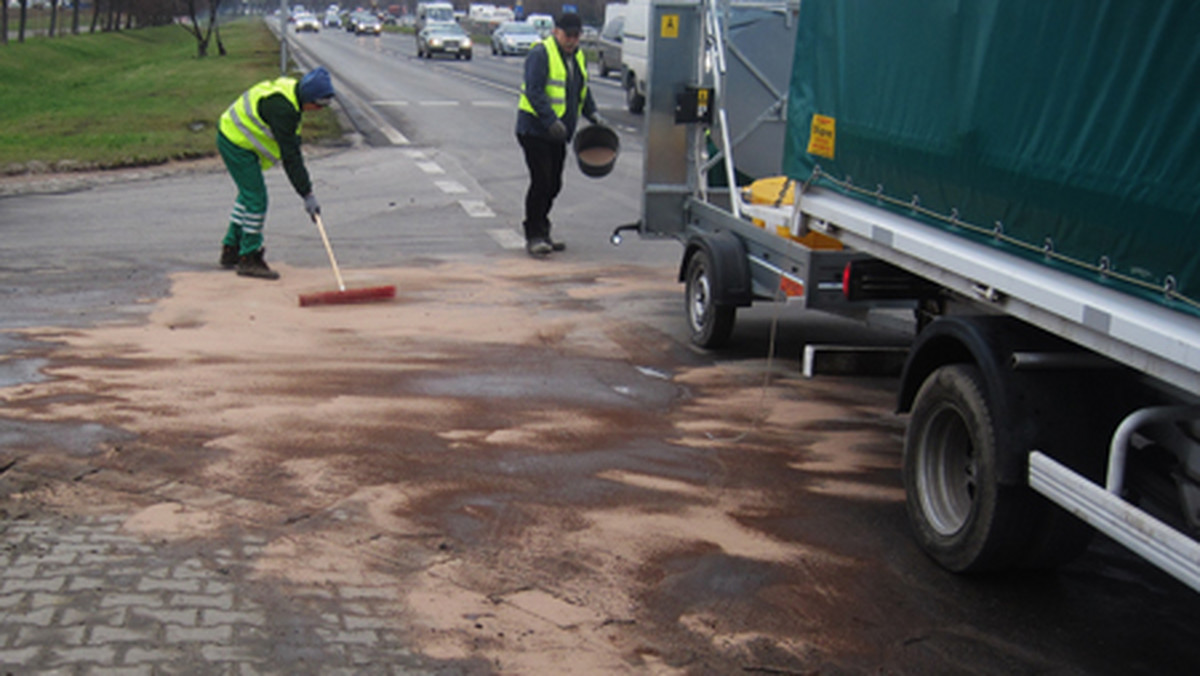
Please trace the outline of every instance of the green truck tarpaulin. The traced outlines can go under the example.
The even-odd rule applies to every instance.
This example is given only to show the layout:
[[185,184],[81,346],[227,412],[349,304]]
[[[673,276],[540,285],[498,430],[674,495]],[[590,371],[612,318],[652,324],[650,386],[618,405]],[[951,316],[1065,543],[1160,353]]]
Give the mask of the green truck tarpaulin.
[[[784,172],[799,181],[809,180],[819,165],[817,183],[1016,253],[1193,314],[1200,313],[1200,2],[1179,0],[804,0],[801,5],[789,97]],[[903,208],[916,197],[923,211]],[[887,201],[871,196],[879,189]]]

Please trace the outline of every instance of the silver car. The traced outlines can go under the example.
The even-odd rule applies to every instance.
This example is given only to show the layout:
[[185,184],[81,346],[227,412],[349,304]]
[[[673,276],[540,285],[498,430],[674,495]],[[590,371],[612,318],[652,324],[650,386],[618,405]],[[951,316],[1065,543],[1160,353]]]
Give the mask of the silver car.
[[314,14],[306,12],[301,13],[297,13],[294,18],[294,29],[296,33],[305,32],[319,32],[321,26],[320,22]]
[[536,27],[524,22],[504,22],[492,33],[491,40],[492,55],[519,55],[527,53],[530,49],[542,39]]
[[436,54],[452,55],[457,59],[471,60],[473,52],[471,39],[458,24],[431,24],[417,34],[417,44],[418,58],[424,57],[430,59]]

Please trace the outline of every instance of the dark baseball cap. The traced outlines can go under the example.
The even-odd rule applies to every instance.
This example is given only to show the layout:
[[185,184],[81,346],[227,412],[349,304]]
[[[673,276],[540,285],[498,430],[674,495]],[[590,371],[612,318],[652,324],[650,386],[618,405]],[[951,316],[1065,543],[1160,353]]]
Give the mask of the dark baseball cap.
[[556,22],[556,27],[562,30],[567,34],[573,36],[580,34],[582,27],[582,22],[580,16],[576,13],[564,13],[559,16]]

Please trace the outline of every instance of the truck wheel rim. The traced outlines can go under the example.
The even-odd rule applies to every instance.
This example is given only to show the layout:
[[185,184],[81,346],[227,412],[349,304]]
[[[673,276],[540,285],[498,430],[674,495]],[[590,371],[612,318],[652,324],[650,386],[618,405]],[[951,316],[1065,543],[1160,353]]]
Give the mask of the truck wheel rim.
[[967,523],[977,494],[976,454],[967,425],[960,413],[951,406],[944,406],[931,417],[926,429],[917,474],[923,511],[929,524],[939,535],[950,536],[960,531]]
[[708,276],[700,273],[693,281],[689,306],[689,315],[693,329],[700,332],[704,327],[705,319],[707,315],[711,297]]

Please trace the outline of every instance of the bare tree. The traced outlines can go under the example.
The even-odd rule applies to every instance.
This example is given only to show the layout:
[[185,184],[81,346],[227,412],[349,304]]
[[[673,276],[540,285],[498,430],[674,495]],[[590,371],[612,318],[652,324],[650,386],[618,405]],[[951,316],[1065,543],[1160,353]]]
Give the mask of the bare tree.
[[0,44],[8,45],[8,3],[3,0],[0,0],[1,7],[0,8]]
[[[207,26],[202,27],[197,10],[197,0],[186,0],[189,22],[185,27],[197,40],[198,58],[203,58],[207,56],[209,44],[216,30],[218,22],[217,15],[221,0],[208,0],[208,17]],[[226,55],[225,49],[217,31],[218,52],[222,56]]]
[[58,8],[59,0],[51,0],[51,13],[48,36],[52,38],[55,36],[57,22]]

